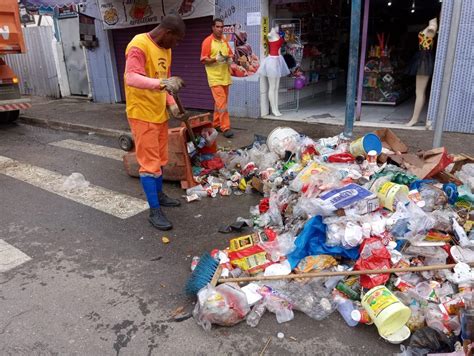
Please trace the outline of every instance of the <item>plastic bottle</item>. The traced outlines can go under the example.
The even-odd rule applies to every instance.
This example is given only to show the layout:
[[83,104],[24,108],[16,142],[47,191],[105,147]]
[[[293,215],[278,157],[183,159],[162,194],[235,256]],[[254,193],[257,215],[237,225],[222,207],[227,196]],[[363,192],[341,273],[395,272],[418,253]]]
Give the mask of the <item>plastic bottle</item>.
[[472,293],[468,293],[464,298],[465,308],[461,310],[460,316],[461,326],[461,336],[463,340],[473,340],[474,336],[474,298]]
[[352,318],[351,314],[353,310],[356,310],[352,301],[346,299],[342,299],[342,300],[337,301],[337,309],[348,325],[352,327],[356,326],[358,323],[358,321],[356,321]]
[[186,190],[186,194],[189,196],[193,194],[195,194],[201,198],[209,196],[208,195],[207,190],[201,185],[197,185],[197,186],[190,188],[189,188]]
[[252,327],[256,327],[264,313],[265,313],[266,309],[265,302],[261,301],[254,305],[254,306],[248,315],[246,319],[247,324]]

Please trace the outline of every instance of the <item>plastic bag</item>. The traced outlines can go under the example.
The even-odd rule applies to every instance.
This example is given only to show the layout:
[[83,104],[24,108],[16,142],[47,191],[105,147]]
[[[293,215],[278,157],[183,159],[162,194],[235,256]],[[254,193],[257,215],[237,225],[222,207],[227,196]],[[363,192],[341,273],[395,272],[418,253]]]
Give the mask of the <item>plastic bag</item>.
[[293,307],[291,303],[280,293],[276,290],[268,286],[262,286],[258,292],[263,296],[265,305],[268,310],[276,315],[277,322],[282,323],[290,321],[294,318]]
[[212,324],[224,326],[232,326],[242,321],[250,310],[245,293],[236,285],[227,284],[223,284],[213,287],[209,284],[198,292],[198,300],[194,309],[193,315],[199,325],[209,332]]
[[421,195],[422,199],[425,203],[425,206],[422,208],[424,211],[431,212],[444,206],[448,203],[448,198],[443,190],[433,185],[429,184],[425,184],[420,187],[419,191]]
[[90,184],[90,182],[86,180],[83,174],[75,172],[66,178],[62,185],[62,189],[67,191],[71,191],[75,189],[80,189],[87,188]]
[[281,257],[287,256],[290,253],[295,249],[295,243],[294,245],[295,238],[294,234],[290,232],[286,232],[277,236],[275,240],[266,242],[262,244],[262,246],[270,257],[271,261],[279,261]]
[[466,164],[462,166],[461,170],[455,173],[454,175],[464,183],[464,185],[468,186],[472,192],[473,190],[474,192],[474,163],[469,163],[471,164]]
[[409,346],[412,350],[412,355],[416,356],[421,355],[425,355],[431,352],[450,352],[454,351],[454,342],[441,332],[429,327],[426,327],[419,330],[415,331],[410,340]]
[[294,207],[293,212],[295,217],[299,217],[306,218],[318,215],[325,217],[333,215],[337,209],[334,205],[327,201],[324,201],[318,198],[309,198],[301,196]]
[[297,237],[295,241],[295,250],[287,256],[288,260],[293,269],[295,268],[301,259],[307,256],[312,255],[329,254],[329,255],[346,257],[354,260],[358,258],[359,253],[357,248],[347,249],[337,246],[333,247],[326,244],[326,226],[323,222],[321,216],[315,216],[306,222],[302,231]]
[[387,224],[392,234],[399,239],[403,239],[410,240],[414,239],[417,235],[426,233],[428,230],[432,229],[436,222],[433,216],[429,215],[414,203],[412,202],[406,205],[402,203],[398,204],[395,213],[387,220]]
[[206,146],[210,146],[214,143],[217,138],[218,134],[217,130],[214,128],[204,128],[201,132],[201,136],[205,139],[206,143]]
[[[364,270],[387,269],[391,267],[391,255],[383,244],[379,238],[368,238],[362,244],[360,250],[360,257],[357,261],[354,267],[355,270]],[[386,283],[390,277],[390,274],[372,274],[368,275],[360,275],[360,283],[362,287],[370,289],[376,286]]]
[[290,302],[294,310],[299,310],[315,320],[321,320],[326,318],[335,311],[336,306],[331,295],[331,292],[325,289],[323,285],[323,279],[319,278],[303,283],[295,281],[285,283],[279,286],[274,287],[284,298]]

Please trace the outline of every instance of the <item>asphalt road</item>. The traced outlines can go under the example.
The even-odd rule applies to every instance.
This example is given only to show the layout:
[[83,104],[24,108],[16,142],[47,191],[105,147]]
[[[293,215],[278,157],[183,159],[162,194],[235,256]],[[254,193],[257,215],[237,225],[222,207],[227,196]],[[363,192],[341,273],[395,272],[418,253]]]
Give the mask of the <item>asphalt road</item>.
[[[207,250],[226,247],[231,236],[217,233],[219,225],[231,223],[239,216],[247,217],[249,208],[258,202],[259,195],[220,197],[182,205],[178,210],[169,208],[165,211],[176,226],[170,233],[160,233],[148,224],[146,210],[125,220],[0,173],[1,210],[0,219],[0,238],[32,259],[0,274],[0,355],[216,355],[258,355],[270,337],[271,341],[265,352],[269,355],[304,354],[370,355],[396,352],[400,347],[388,344],[379,337],[374,327],[364,326],[349,328],[336,312],[328,320],[316,321],[297,311],[293,321],[279,325],[273,314],[267,313],[257,328],[250,328],[244,322],[232,328],[215,327],[207,333],[190,318],[176,322],[172,312],[183,306],[186,313],[192,310],[194,301],[183,294],[183,286],[190,273],[191,258]],[[66,176],[79,171],[92,184],[135,198],[144,199],[138,180],[127,176],[120,161],[54,146],[49,143],[70,139],[103,146],[117,147],[115,140],[91,135],[82,135],[20,125],[0,126],[0,156]],[[177,184],[165,184],[166,191],[175,198],[183,193]],[[162,244],[162,236],[170,237],[170,244]],[[286,335],[282,340],[277,339],[277,331]]]

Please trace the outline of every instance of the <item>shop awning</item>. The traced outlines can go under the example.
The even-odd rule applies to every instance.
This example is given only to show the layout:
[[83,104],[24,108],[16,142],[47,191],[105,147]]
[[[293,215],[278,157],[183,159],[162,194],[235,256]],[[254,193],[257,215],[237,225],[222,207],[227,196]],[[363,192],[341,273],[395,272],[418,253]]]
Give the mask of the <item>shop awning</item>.
[[30,7],[38,7],[36,8],[45,7],[65,7],[73,5],[78,5],[78,4],[90,2],[95,0],[23,0],[21,1],[25,6]]

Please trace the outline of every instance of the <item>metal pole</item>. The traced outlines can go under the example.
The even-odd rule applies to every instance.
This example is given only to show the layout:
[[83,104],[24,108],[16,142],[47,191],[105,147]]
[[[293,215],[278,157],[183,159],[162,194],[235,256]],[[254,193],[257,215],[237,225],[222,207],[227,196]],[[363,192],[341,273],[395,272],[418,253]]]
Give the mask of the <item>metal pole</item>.
[[[439,103],[435,122],[433,144],[433,148],[441,147],[442,141],[442,136],[445,118],[446,117],[448,100],[452,82],[451,83],[453,69],[455,58],[456,44],[462,8],[462,0],[453,0],[453,6],[451,19],[449,28],[449,35],[446,56],[444,64]],[[440,31],[444,31],[448,29],[441,28]]]
[[364,72],[366,56],[367,43],[368,21],[369,16],[370,0],[365,0],[364,5],[364,11],[362,35],[362,39],[360,61],[359,72],[358,87],[357,98],[356,117],[356,121],[360,121],[361,117],[361,108],[362,102],[363,84]]
[[345,122],[344,135],[349,138],[352,137],[354,121],[356,90],[357,71],[359,47],[360,33],[361,4],[361,0],[352,0],[351,9],[351,23],[350,38],[349,61],[347,81],[346,101]]

